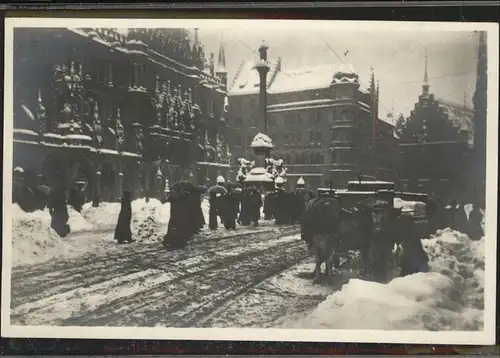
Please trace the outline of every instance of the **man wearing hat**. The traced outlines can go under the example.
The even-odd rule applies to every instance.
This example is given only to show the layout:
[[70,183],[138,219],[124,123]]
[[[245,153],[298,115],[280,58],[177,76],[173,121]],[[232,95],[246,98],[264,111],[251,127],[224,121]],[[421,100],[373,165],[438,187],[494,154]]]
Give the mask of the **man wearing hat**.
[[[217,182],[216,186],[211,187],[208,191],[209,197],[209,228],[212,230],[216,230],[218,226],[218,217],[222,216],[223,210],[221,206],[223,203],[222,198],[228,193],[224,186],[225,184],[225,179],[221,176],[217,176]],[[221,222],[224,219],[221,217]]]
[[288,224],[290,216],[290,208],[288,204],[288,193],[285,192],[284,186],[285,180],[280,176],[275,179],[275,188],[276,188],[274,200],[274,210],[273,215],[275,218],[275,225],[283,225]]
[[306,205],[309,200],[313,197],[313,193],[305,188],[305,182],[301,176],[297,181],[296,186],[297,184],[297,188],[293,196],[294,206],[289,209],[292,210],[292,223],[300,223]]

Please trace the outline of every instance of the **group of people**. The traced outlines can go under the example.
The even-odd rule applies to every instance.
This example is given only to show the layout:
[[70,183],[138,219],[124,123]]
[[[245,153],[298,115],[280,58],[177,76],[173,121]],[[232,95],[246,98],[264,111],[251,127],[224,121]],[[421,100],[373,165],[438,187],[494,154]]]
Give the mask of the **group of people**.
[[[284,180],[276,180],[274,190],[263,195],[255,185],[243,182],[239,183],[228,182],[220,175],[215,185],[208,189],[185,182],[183,189],[172,187],[167,195],[167,199],[171,204],[171,214],[168,231],[163,240],[165,246],[178,246],[184,244],[206,224],[203,215],[201,207],[202,195],[206,193],[209,205],[208,226],[209,230],[217,230],[221,223],[226,230],[235,230],[237,222],[240,226],[254,225],[258,227],[261,216],[261,210],[264,206],[265,220],[275,220],[275,225],[282,225],[299,223],[307,201],[314,195],[311,191],[306,189],[304,180],[300,178],[297,183],[297,190],[288,193],[284,188]],[[197,213],[194,218],[192,213]]]
[[449,227],[454,230],[467,234],[472,240],[480,240],[484,235],[482,224],[483,215],[480,210],[480,206],[476,203],[473,204],[468,216],[467,215],[465,205],[453,200],[448,205],[436,200],[429,200],[426,207],[428,220],[429,220],[429,229],[431,232],[435,232],[439,229],[443,229]]
[[[273,190],[263,194],[254,184],[241,182],[237,183],[228,182],[220,175],[215,185],[210,188],[185,181],[175,184],[165,196],[165,200],[171,202],[171,212],[167,234],[164,239],[164,245],[175,246],[186,242],[206,225],[201,205],[203,196],[207,195],[209,204],[209,217],[208,228],[215,231],[221,223],[226,230],[235,230],[237,222],[240,226],[259,225],[262,206],[265,220],[274,220],[276,225],[300,224],[307,201],[317,195],[306,188],[303,178],[299,178],[294,191],[286,191],[282,177],[276,178]],[[40,175],[35,181],[18,166],[14,171],[13,180],[13,202],[18,204],[23,211],[30,212],[48,207],[52,218],[51,226],[62,238],[70,233],[68,222],[69,217],[67,205],[72,206],[75,210],[80,211],[85,201],[85,187],[79,183],[69,191],[50,187]],[[474,204],[468,218],[464,206],[454,200],[447,206],[440,202],[429,200],[426,207],[430,231],[450,227],[466,234],[473,240],[478,240],[485,235],[482,226],[482,215],[478,205]],[[133,241],[130,226],[132,212],[131,207],[132,193],[124,192],[121,211],[115,232],[115,239],[120,243]]]

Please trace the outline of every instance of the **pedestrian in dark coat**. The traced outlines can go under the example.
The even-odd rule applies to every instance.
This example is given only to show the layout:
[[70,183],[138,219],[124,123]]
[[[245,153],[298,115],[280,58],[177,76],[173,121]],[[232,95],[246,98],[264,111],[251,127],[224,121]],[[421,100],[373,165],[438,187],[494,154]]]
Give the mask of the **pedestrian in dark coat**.
[[469,237],[473,240],[480,240],[484,235],[484,231],[482,225],[483,214],[480,211],[479,207],[480,206],[475,203],[473,206],[472,210],[469,215],[469,226],[468,233]]
[[66,193],[65,188],[58,188],[52,192],[51,198],[49,206],[49,212],[51,216],[51,228],[61,237],[67,236],[70,232],[70,227],[68,223],[69,217],[67,206]]
[[243,192],[241,200],[241,208],[239,217],[238,221],[241,226],[247,226],[250,224],[250,220],[252,209],[251,210],[252,202],[252,196],[251,189],[250,187],[246,187]]
[[464,206],[459,203],[459,204],[456,205],[455,209],[454,218],[454,222],[455,226],[454,229],[463,233],[466,233],[468,228],[468,223],[467,216],[465,212]]
[[276,189],[273,208],[274,207],[273,215],[275,219],[275,225],[285,225],[290,223],[290,206],[291,202],[290,197],[283,187],[284,181],[281,177],[278,177],[275,182],[276,182]]
[[195,205],[196,205],[194,210],[198,213],[198,220],[197,225],[198,229],[197,232],[199,232],[205,225],[206,224],[201,205],[202,203],[202,195],[206,192],[207,188],[205,186],[201,185],[197,188],[196,198],[194,204]]
[[292,224],[300,223],[303,214],[307,203],[313,196],[311,192],[305,188],[305,183],[301,176],[297,182],[297,188],[293,196],[293,205],[289,209],[292,215],[291,220]]
[[170,203],[170,217],[167,234],[163,237],[163,245],[172,248],[179,248],[185,245],[194,232],[191,215],[192,213],[191,192],[181,189],[177,190],[172,190],[167,199]]
[[223,214],[224,220],[224,225],[226,229],[236,229],[236,220],[238,216],[242,192],[241,188],[237,187],[232,188],[228,188],[228,193],[225,197],[223,206],[225,210]]
[[260,213],[262,205],[262,196],[258,189],[254,187],[251,187],[249,193],[249,206],[250,210],[249,215],[249,221],[255,225],[255,226],[259,226]]
[[264,204],[263,202],[264,208],[263,207],[264,215],[264,219],[267,220],[273,220],[274,218],[274,213],[275,199],[276,195],[275,191],[270,191],[265,195]]
[[124,191],[123,196],[121,200],[121,208],[118,219],[117,225],[115,231],[114,239],[120,244],[125,243],[130,243],[134,240],[132,239],[131,226],[132,212],[131,203],[131,191]]
[[212,187],[208,190],[209,196],[209,206],[210,204],[209,213],[209,226],[210,230],[216,230],[218,226],[218,216],[223,220],[222,216],[224,211],[223,204],[224,197],[227,193],[227,191],[224,187],[225,181],[223,177],[219,176],[217,179],[217,186]]

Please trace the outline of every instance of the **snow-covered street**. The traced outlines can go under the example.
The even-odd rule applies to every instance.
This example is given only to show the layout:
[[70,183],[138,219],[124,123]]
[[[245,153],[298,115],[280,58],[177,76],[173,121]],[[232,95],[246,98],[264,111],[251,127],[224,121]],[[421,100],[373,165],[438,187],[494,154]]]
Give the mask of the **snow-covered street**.
[[85,207],[81,214],[71,211],[72,234],[65,238],[58,238],[49,230],[44,212],[24,213],[18,210],[14,214],[13,254],[15,259],[12,272],[11,321],[15,325],[98,326],[228,327],[335,328],[456,330],[481,330],[484,318],[484,240],[472,241],[465,235],[449,229],[438,232],[435,237],[422,241],[430,259],[431,272],[396,278],[387,283],[370,282],[360,276],[355,260],[346,264],[336,275],[319,286],[312,283],[313,260],[300,236],[298,227],[287,226],[277,227],[264,221],[259,227],[240,227],[235,231],[218,230],[214,232],[205,229],[190,242],[187,248],[171,251],[164,249],[159,242],[168,222],[168,205],[153,200],[148,203],[140,200],[133,203],[135,207],[132,228],[136,241],[128,245],[117,245],[113,240],[113,228],[109,223],[116,220],[118,206],[106,203],[99,208]]

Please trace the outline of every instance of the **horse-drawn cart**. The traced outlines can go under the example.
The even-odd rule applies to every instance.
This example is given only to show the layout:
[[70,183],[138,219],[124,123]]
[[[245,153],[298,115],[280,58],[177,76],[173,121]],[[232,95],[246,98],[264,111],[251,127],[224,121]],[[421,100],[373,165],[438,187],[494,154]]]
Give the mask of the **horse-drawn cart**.
[[[358,181],[348,183],[348,190],[318,189],[318,198],[308,203],[302,227],[303,238],[314,253],[317,261],[317,269],[321,262],[325,262],[329,271],[328,265],[338,262],[338,257],[333,261],[329,258],[344,255],[350,251],[360,251],[364,269],[379,277],[386,277],[395,264],[393,249],[404,241],[420,239],[428,235],[428,224],[426,206],[427,196],[423,194],[406,193],[396,192],[393,182],[375,182]],[[407,199],[419,199],[410,201]]]

